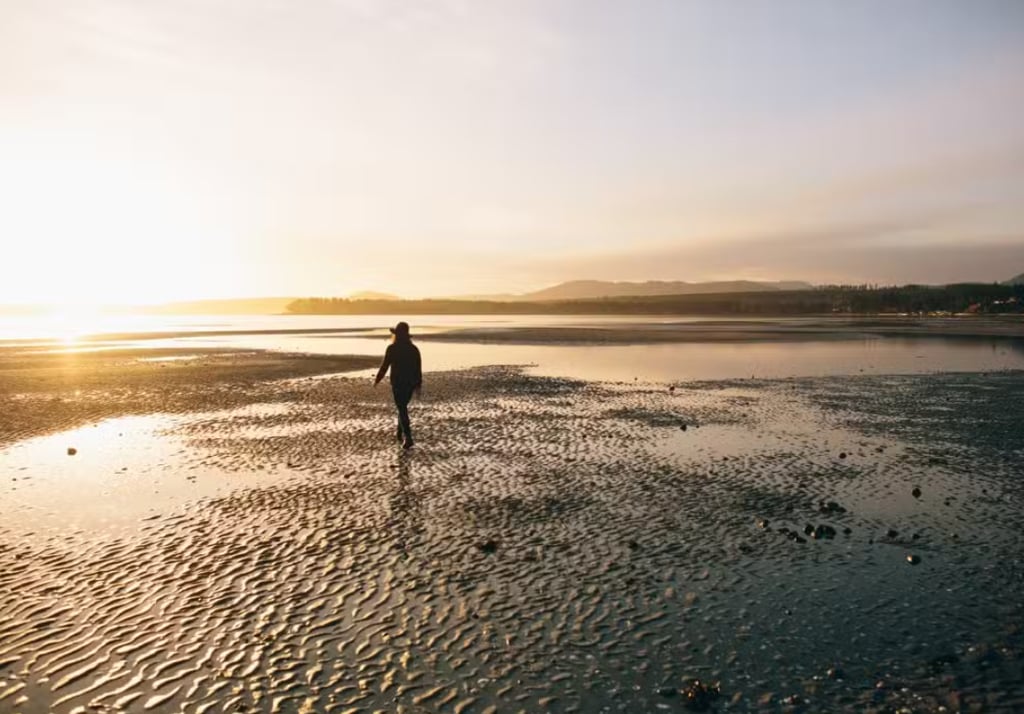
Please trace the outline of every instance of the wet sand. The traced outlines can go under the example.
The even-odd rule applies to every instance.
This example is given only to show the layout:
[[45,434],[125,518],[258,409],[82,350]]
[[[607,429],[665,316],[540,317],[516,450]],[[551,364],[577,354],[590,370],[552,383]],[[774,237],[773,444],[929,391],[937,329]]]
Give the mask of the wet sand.
[[[158,711],[374,712],[684,711],[705,705],[716,711],[1013,711],[1024,708],[1021,506],[1024,495],[1024,373],[746,380],[677,384],[593,383],[529,376],[512,366],[429,374],[423,400],[411,407],[419,444],[408,454],[397,448],[388,391],[333,372],[352,362],[256,354],[206,355],[169,367],[144,366],[114,391],[99,371],[82,391],[100,406],[60,406],[28,430],[10,415],[0,422],[0,585],[0,710],[25,712]],[[15,389],[4,379],[5,412],[22,400],[67,394],[73,383],[26,368]],[[160,509],[116,508],[97,523],[77,522],[70,512],[127,496]],[[69,434],[47,432],[99,418],[98,436],[68,456]],[[98,486],[76,503],[44,510],[73,479],[90,477]],[[691,684],[719,682],[718,698]],[[164,411],[143,427],[132,420]],[[53,380],[33,393],[33,379]],[[211,362],[209,381],[197,360]]]
[[181,348],[152,349],[136,348],[90,351],[42,351],[38,349],[0,347],[0,447],[23,438],[70,428],[103,418],[128,414],[177,413],[234,407],[270,399],[289,399],[293,396],[276,385],[267,386],[269,380],[343,372],[377,366],[379,359],[362,356],[318,356],[249,351]]

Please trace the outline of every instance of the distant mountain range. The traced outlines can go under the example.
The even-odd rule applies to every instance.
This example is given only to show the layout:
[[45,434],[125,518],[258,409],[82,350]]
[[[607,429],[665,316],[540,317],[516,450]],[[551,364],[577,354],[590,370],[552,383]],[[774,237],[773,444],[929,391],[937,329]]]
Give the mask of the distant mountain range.
[[758,281],[721,281],[693,283],[682,281],[617,282],[594,280],[576,280],[561,283],[551,287],[523,294],[463,295],[444,299],[499,301],[542,301],[609,298],[614,297],[635,297],[772,291],[785,290],[805,290],[813,287],[810,283],[795,281],[762,282]]
[[347,298],[351,300],[400,300],[401,298],[396,295],[388,293],[373,291],[360,291],[349,294]]
[[1024,285],[1024,272],[1008,280],[1003,282],[1004,285]]

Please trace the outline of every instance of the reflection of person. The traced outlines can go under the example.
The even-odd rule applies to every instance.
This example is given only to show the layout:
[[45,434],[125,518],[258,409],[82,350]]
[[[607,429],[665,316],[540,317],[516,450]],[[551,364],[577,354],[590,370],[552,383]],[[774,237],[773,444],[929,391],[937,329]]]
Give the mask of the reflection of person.
[[387,347],[382,363],[375,377],[374,387],[381,381],[390,368],[390,378],[393,396],[398,412],[397,439],[404,440],[403,447],[407,449],[413,445],[408,409],[408,405],[414,393],[419,394],[422,383],[421,357],[418,349],[411,341],[409,325],[403,321],[390,330],[393,335],[391,344]]
[[412,548],[417,543],[422,532],[421,500],[423,495],[412,488],[412,458],[403,457],[398,460],[397,487],[389,496],[390,516],[387,530],[393,535],[397,549],[409,555]]

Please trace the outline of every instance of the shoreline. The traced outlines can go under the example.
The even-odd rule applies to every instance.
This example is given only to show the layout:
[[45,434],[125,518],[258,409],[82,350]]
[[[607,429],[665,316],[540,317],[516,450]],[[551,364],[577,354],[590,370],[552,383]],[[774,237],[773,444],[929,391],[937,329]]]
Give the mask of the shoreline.
[[[796,316],[758,317],[694,316],[690,321],[683,315],[637,315],[632,323],[629,316],[585,315],[565,315],[565,324],[536,326],[460,327],[434,326],[426,319],[415,336],[419,340],[459,342],[534,344],[558,343],[617,344],[664,342],[726,342],[854,340],[888,337],[1024,339],[1024,318],[1009,316],[916,317],[875,315],[869,316]],[[0,351],[55,348],[71,351],[77,346],[84,350],[109,348],[132,349],[131,343],[195,338],[260,336],[365,337],[386,334],[387,323],[372,327],[332,327],[131,331],[83,335],[72,340],[7,338],[0,341]],[[608,318],[605,322],[573,324],[573,317]],[[530,315],[494,315],[512,321]]]

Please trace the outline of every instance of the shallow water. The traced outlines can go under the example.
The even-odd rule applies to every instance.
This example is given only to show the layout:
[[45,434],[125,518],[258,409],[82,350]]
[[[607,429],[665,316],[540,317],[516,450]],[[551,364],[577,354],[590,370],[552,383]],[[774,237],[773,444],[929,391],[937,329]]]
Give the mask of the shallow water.
[[[239,486],[236,480],[225,479],[223,470],[205,467],[188,441],[175,435],[183,425],[202,421],[203,414],[193,414],[187,417],[163,415],[129,416],[110,419],[50,435],[26,439],[0,451],[0,483],[6,487],[3,511],[7,529],[22,536],[59,533],[69,530],[118,532],[166,512],[178,510],[197,499],[227,494]],[[215,413],[217,419],[242,419],[281,412],[281,405],[268,404]],[[264,473],[259,480],[250,479],[242,485],[251,487],[274,482],[273,474]]]
[[[680,711],[689,680],[721,681],[721,711],[1018,710],[1024,705],[1021,508],[1024,504],[1024,373],[833,377],[680,384],[591,384],[480,370],[432,377],[433,397],[412,407],[420,444],[408,455],[391,444],[392,415],[386,401],[359,379],[310,379],[298,399],[272,407],[184,417],[158,430],[143,422],[126,452],[168,475],[198,466],[237,487],[220,497],[199,492],[189,505],[164,504],[159,519],[140,513],[133,532],[89,534],[77,523],[75,538],[25,537],[0,525],[0,707],[28,712],[118,709],[129,711]],[[58,437],[27,447],[53,470],[39,493],[87,476],[99,501],[116,480],[99,438],[68,458]],[[836,537],[815,539],[804,532],[805,526],[831,525]],[[6,513],[23,507],[5,488],[0,503]]]
[[[427,371],[449,370],[492,365],[531,365],[532,374],[602,381],[658,381],[872,374],[906,374],[960,371],[964,372],[1024,369],[1024,340],[1000,338],[911,338],[891,336],[866,338],[854,329],[848,339],[686,343],[622,344],[498,344],[421,340],[419,344]],[[399,318],[384,316],[203,316],[195,317],[134,318],[135,322],[110,322],[105,328],[138,333],[114,343],[70,340],[57,346],[61,349],[101,349],[138,347],[258,349],[317,354],[381,355],[389,337],[385,327]],[[596,326],[619,328],[715,322],[758,323],[747,318],[560,316],[442,316],[420,316],[414,327],[421,335],[461,328],[581,327]],[[811,322],[828,322],[827,318],[774,318],[760,322],[795,326]],[[29,335],[8,317],[7,335]],[[344,334],[317,334],[304,331],[329,329],[351,330]],[[175,333],[170,339],[142,338],[146,332],[153,335],[164,332]],[[298,330],[290,334],[255,334],[260,330]],[[188,336],[211,330],[227,330],[232,334]]]
[[[428,371],[459,369],[491,365],[531,365],[531,374],[599,381],[671,381],[717,379],[873,374],[897,374],[1024,369],[1024,342],[976,338],[968,340],[888,338],[833,341],[718,343],[680,343],[632,345],[533,345],[456,343],[423,341],[418,344]],[[323,354],[381,354],[387,340],[366,338],[250,336],[243,338],[215,338],[192,341],[211,347],[245,346]]]

